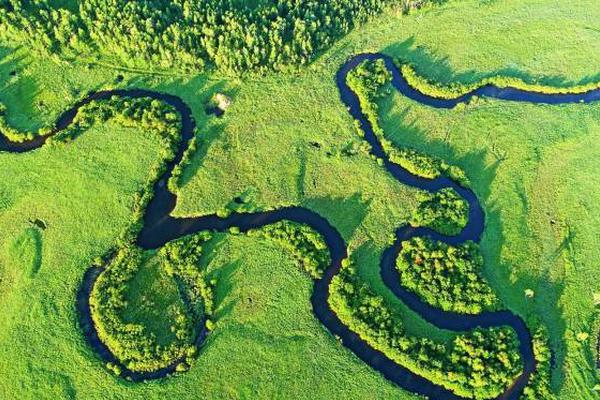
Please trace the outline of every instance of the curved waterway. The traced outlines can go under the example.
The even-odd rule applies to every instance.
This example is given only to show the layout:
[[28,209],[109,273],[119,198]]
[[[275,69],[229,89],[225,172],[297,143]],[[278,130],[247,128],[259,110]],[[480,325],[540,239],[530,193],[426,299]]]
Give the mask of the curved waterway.
[[[342,323],[328,305],[329,287],[334,276],[340,271],[342,260],[347,257],[347,245],[341,235],[325,218],[310,210],[299,207],[289,207],[270,211],[239,214],[235,213],[223,219],[215,215],[189,218],[175,218],[170,215],[176,204],[176,196],[167,189],[167,182],[174,168],[181,160],[195,129],[195,124],[190,107],[177,96],[141,89],[125,89],[93,92],[61,115],[51,133],[23,143],[12,143],[0,134],[0,151],[25,152],[41,147],[50,136],[68,127],[81,107],[93,101],[117,96],[133,98],[148,97],[166,102],[180,113],[182,124],[181,141],[175,157],[168,165],[165,172],[154,185],[154,196],[145,210],[143,227],[137,238],[137,245],[145,249],[155,249],[176,238],[204,230],[225,231],[231,227],[238,227],[243,232],[284,220],[307,224],[322,235],[330,251],[331,261],[322,278],[315,282],[311,301],[315,316],[332,334],[341,338],[343,345],[386,378],[407,390],[434,399],[460,399],[460,397],[397,364],[363,340]],[[426,228],[399,227],[394,244],[384,252],[381,261],[381,276],[388,288],[404,303],[426,320],[439,328],[455,331],[465,331],[480,327],[510,326],[516,331],[520,344],[519,348],[524,365],[523,372],[499,399],[517,399],[536,367],[530,334],[523,320],[508,310],[470,315],[447,312],[424,303],[419,297],[401,286],[395,262],[401,248],[401,242],[417,236],[424,236],[456,246],[468,240],[478,242],[483,231],[485,215],[474,193],[445,177],[430,179],[415,176],[396,164],[390,162],[361,109],[357,97],[346,84],[346,75],[363,61],[382,59],[391,73],[393,87],[407,97],[432,107],[450,108],[475,96],[492,97],[505,100],[552,104],[588,102],[600,100],[600,89],[576,95],[562,94],[550,95],[509,88],[503,89],[491,85],[483,86],[454,100],[443,100],[431,97],[417,91],[408,84],[389,56],[375,53],[355,55],[339,69],[336,79],[341,99],[354,119],[358,120],[374,155],[384,160],[384,168],[402,184],[433,192],[446,188],[453,188],[468,202],[470,213],[467,225],[458,236],[445,236]],[[90,314],[89,296],[98,276],[102,273],[103,267],[93,267],[87,271],[77,296],[77,307],[83,332],[89,343],[103,360],[120,364],[99,338]],[[123,375],[135,381],[162,378],[175,371],[176,363],[152,373],[137,373],[123,368]],[[207,333],[203,322],[195,343],[201,347]]]

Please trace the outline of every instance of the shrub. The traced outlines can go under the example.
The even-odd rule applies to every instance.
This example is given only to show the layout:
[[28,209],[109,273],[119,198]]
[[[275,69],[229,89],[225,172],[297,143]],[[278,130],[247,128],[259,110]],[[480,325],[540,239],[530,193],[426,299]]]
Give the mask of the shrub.
[[457,194],[456,191],[450,188],[446,188],[434,193],[422,192],[418,197],[420,204],[413,213],[410,224],[414,226],[424,226],[435,230],[444,235],[458,235],[466,225],[469,217],[469,204]]

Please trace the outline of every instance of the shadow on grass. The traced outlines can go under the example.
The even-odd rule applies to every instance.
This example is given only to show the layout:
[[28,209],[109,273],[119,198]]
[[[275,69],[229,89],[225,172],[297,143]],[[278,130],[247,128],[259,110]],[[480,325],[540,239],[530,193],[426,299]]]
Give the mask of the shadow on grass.
[[352,237],[365,218],[368,213],[371,201],[362,199],[360,194],[356,193],[351,196],[344,198],[322,197],[304,198],[301,205],[310,209],[325,217],[340,233],[346,240]]

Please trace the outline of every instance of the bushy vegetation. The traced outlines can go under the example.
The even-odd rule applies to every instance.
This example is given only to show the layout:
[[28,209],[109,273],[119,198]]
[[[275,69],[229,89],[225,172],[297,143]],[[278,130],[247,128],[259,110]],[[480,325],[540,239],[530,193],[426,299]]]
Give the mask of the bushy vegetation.
[[395,146],[387,139],[379,121],[377,101],[390,93],[389,83],[392,77],[381,58],[374,61],[365,60],[347,74],[347,84],[358,97],[362,111],[370,123],[374,133],[380,142],[383,149],[391,162],[399,165],[411,173],[425,178],[432,179],[445,175],[464,186],[470,185],[463,170],[444,161],[416,151],[409,148]]
[[80,1],[75,9],[60,7],[50,0],[1,0],[0,8],[0,38],[24,43],[44,52],[68,54],[100,54],[117,57],[119,61],[131,66],[147,66],[201,69],[208,63],[214,63],[218,68],[228,71],[239,72],[251,69],[279,69],[292,65],[306,64],[320,51],[328,47],[354,27],[389,7],[400,7],[399,0],[339,0],[324,2],[310,1],[278,0],[273,2],[257,1],[250,4],[234,0],[212,0],[190,1],[153,0],[143,2],[91,0]]
[[423,94],[433,97],[443,99],[456,99],[481,87],[491,85],[501,88],[513,88],[533,92],[548,94],[579,94],[600,88],[600,82],[593,82],[565,87],[550,86],[533,82],[527,82],[522,79],[516,77],[500,76],[489,76],[477,82],[469,83],[453,82],[447,85],[443,85],[429,80],[418,73],[413,66],[407,63],[398,62],[401,71],[408,84]]
[[545,327],[539,326],[535,332],[532,338],[534,356],[537,363],[536,369],[529,378],[529,381],[522,394],[519,400],[553,400],[557,398],[552,392],[550,387],[551,371],[551,353],[548,344],[548,334]]
[[437,343],[430,339],[410,336],[405,333],[398,316],[391,311],[383,298],[374,294],[368,286],[360,281],[355,268],[346,260],[339,274],[334,277],[330,289],[329,303],[343,323],[371,345],[399,364],[435,383],[443,386],[460,396],[477,399],[487,399],[496,397],[512,384],[522,369],[521,361],[516,334],[509,328],[478,329],[468,333],[458,335],[448,344]]
[[156,333],[149,330],[142,324],[124,321],[123,314],[129,305],[128,296],[130,282],[148,260],[150,256],[134,246],[127,246],[120,249],[107,267],[97,279],[90,296],[91,315],[100,338],[122,364],[131,371],[142,372],[151,372],[175,363],[189,365],[196,352],[195,339],[203,316],[212,312],[212,291],[198,267],[199,258],[202,253],[202,244],[212,237],[207,233],[201,233],[170,242],[157,253],[157,261],[164,272],[176,281],[185,307],[172,307],[165,311],[165,318],[172,318],[171,330],[174,335],[172,342],[166,345],[159,344]]
[[324,271],[329,265],[331,261],[330,257],[329,250],[321,235],[308,226],[288,221],[281,221],[249,232],[250,235],[263,237],[280,245],[296,259],[304,270],[314,279],[320,279]]
[[417,237],[403,242],[396,264],[402,285],[420,296],[426,303],[444,310],[461,313],[474,314],[494,308],[498,301],[488,284],[481,275],[483,260],[477,244],[469,242],[459,246],[452,246],[426,238]]
[[422,226],[431,228],[444,235],[458,235],[468,222],[469,214],[469,205],[464,199],[460,197],[456,191],[451,188],[446,188],[434,193],[422,192],[419,196],[420,203],[413,213],[410,223],[414,226]]
[[190,139],[180,162],[176,165],[174,167],[171,173],[171,176],[168,182],[168,188],[172,193],[176,193],[181,185],[181,181],[184,169],[190,164],[192,158],[196,152],[198,147],[198,139],[197,134],[191,139]]

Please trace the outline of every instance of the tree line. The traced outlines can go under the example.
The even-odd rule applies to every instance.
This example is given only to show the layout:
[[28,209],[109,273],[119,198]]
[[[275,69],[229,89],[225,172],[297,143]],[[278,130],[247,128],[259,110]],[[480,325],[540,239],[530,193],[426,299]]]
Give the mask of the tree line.
[[379,121],[378,110],[378,101],[391,93],[390,83],[392,76],[385,65],[384,59],[378,59],[374,61],[365,60],[347,74],[346,81],[351,90],[357,95],[363,113],[371,125],[374,133],[379,141],[390,162],[397,164],[411,173],[418,176],[430,179],[446,176],[463,186],[467,187],[469,183],[467,176],[461,168],[449,164],[442,160],[416,151],[410,148],[397,146],[387,139]]

